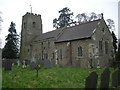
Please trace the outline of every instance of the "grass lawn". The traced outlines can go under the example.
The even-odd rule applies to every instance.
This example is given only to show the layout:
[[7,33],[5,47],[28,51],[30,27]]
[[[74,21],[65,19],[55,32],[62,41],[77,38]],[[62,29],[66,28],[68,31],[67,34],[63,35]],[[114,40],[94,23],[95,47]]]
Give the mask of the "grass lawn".
[[[4,71],[2,68],[2,87],[5,88],[84,88],[85,86],[85,80],[87,76],[88,76],[90,72],[94,71],[99,75],[98,78],[98,84],[100,84],[100,76],[104,69],[93,69],[85,68],[69,67],[53,67],[49,69],[42,68],[39,70],[39,74],[37,79],[36,72],[36,70],[30,70],[29,66],[26,67],[28,68],[17,67],[19,66],[13,66],[12,71]],[[115,70],[111,68],[110,68],[111,73]],[[110,83],[110,88],[111,86],[111,81]],[[99,87],[98,85],[97,87]]]

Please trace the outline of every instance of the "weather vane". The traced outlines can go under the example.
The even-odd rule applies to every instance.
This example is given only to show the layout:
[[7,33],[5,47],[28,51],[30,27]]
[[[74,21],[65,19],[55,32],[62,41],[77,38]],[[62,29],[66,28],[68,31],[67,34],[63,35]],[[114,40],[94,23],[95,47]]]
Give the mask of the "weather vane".
[[30,5],[30,10],[32,14],[32,5]]

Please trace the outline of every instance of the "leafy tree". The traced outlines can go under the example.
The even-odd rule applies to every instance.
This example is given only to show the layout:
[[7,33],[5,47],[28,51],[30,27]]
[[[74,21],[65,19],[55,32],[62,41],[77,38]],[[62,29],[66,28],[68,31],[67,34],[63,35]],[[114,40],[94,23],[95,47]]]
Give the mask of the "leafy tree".
[[115,53],[116,53],[117,47],[117,39],[113,31],[112,31],[113,43],[113,45]]
[[67,7],[66,7],[59,11],[60,14],[58,18],[55,18],[53,21],[53,27],[57,29],[60,28],[61,28],[65,26],[69,26],[76,23],[77,22],[74,22],[72,18],[73,14],[73,11],[71,14],[71,10]]
[[2,51],[2,58],[10,59],[14,59],[18,58],[18,53],[19,51],[18,46],[19,40],[18,35],[15,28],[15,23],[11,22],[10,27],[8,30],[9,34],[7,36],[5,40],[6,40],[6,43]]

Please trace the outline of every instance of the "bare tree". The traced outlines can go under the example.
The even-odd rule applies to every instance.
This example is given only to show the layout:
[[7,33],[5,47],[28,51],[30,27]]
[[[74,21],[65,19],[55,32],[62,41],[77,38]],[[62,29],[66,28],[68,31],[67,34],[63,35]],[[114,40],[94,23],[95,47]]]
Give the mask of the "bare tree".
[[92,12],[90,14],[90,21],[96,20],[98,18],[96,13]]
[[113,20],[112,19],[108,19],[106,20],[108,23],[108,28],[111,30],[115,30],[115,25],[113,24],[115,24]]

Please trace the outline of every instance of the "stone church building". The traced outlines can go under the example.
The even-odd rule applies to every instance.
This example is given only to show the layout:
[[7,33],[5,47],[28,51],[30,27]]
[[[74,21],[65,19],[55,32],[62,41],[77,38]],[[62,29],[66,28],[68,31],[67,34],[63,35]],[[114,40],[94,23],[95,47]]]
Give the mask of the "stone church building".
[[55,64],[57,64],[61,66],[70,66],[89,67],[104,67],[109,66],[112,61],[114,57],[113,41],[111,34],[111,33],[108,28],[102,14],[102,18],[97,20],[92,21],[78,25],[67,27],[65,27],[55,30],[45,33],[43,33],[42,28],[42,22],[41,15],[39,15],[31,13],[26,13],[22,18],[22,25],[21,38],[20,57],[21,60],[28,60],[32,61],[39,62],[46,60],[49,60]]

